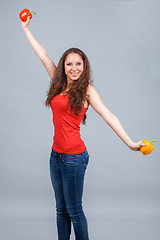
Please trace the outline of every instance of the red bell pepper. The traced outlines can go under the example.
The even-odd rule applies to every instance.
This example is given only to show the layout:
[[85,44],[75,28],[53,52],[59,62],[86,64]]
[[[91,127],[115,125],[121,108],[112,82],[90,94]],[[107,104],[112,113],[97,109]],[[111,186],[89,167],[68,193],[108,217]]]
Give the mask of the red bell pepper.
[[32,12],[35,16],[36,13],[32,11],[30,11],[27,9],[23,9],[19,14],[20,19],[24,22],[28,21],[27,20],[27,17],[30,16],[30,20],[32,18],[32,14],[31,14]]

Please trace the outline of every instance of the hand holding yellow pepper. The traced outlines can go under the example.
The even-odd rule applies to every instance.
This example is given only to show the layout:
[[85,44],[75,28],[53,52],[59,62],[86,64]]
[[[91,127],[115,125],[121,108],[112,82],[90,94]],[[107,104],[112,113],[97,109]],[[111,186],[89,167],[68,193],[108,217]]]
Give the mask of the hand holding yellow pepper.
[[145,141],[141,142],[146,144],[146,146],[142,146],[140,149],[140,151],[144,154],[142,155],[146,155],[150,153],[154,150],[154,146],[151,144],[153,141],[157,142],[157,140],[153,140],[149,142],[147,140],[143,140]]

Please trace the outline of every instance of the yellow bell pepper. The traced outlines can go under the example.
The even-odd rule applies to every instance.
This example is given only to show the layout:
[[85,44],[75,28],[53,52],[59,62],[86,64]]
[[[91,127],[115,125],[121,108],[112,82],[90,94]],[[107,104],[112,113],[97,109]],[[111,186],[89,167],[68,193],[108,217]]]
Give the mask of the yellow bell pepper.
[[147,140],[143,140],[145,141],[141,142],[146,144],[146,146],[142,146],[140,149],[140,151],[144,154],[142,155],[146,155],[150,153],[154,150],[154,146],[151,144],[153,141],[157,142],[157,140],[153,140],[149,142]]

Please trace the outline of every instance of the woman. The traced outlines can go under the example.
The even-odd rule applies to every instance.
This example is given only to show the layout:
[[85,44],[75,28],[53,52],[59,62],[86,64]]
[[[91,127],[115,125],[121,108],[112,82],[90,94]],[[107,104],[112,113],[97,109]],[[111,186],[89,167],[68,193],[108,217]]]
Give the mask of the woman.
[[145,145],[140,141],[136,143],[133,142],[124,130],[118,118],[112,113],[111,113],[103,103],[96,89],[92,86],[92,82],[90,76],[90,65],[87,57],[80,49],[74,48],[69,49],[64,53],[59,62],[57,68],[50,58],[46,50],[33,36],[29,29],[30,18],[28,17],[27,21],[22,23],[22,27],[28,40],[45,67],[51,79],[50,87],[47,94],[45,105],[51,107],[53,114],[53,120],[55,133],[50,158],[50,172],[51,180],[54,191],[56,202],[57,220],[58,240],[66,240],[70,239],[71,229],[71,221],[73,225],[75,234],[77,240],[85,240],[89,239],[87,221],[82,206],[82,198],[84,177],[89,158],[88,152],[86,147],[80,136],[80,123],[82,120],[85,125],[86,115],[89,105],[94,109],[115,132],[130,149],[134,151],[139,151],[140,147]]

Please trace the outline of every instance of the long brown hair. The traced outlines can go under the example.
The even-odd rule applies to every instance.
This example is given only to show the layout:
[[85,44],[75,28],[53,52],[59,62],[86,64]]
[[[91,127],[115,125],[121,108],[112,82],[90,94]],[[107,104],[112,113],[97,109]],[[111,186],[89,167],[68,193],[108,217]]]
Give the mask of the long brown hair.
[[[89,61],[85,53],[81,50],[77,48],[71,48],[67,50],[66,50],[60,59],[56,69],[55,74],[53,79],[51,79],[49,89],[47,92],[47,98],[45,102],[46,107],[50,107],[50,103],[53,97],[54,97],[59,94],[60,94],[66,89],[67,85],[67,77],[66,77],[64,64],[67,56],[71,53],[76,53],[80,55],[83,61],[84,67],[84,69],[79,79],[74,81],[73,82],[70,86],[68,91],[67,94],[69,94],[70,92],[68,103],[67,105],[72,113],[73,111],[75,115],[77,115],[82,111],[84,103],[86,99],[86,91],[89,84],[93,85],[93,81],[91,78],[91,69]],[[86,114],[84,114],[84,118],[82,120],[84,125],[86,125]]]

